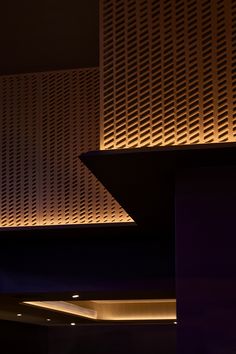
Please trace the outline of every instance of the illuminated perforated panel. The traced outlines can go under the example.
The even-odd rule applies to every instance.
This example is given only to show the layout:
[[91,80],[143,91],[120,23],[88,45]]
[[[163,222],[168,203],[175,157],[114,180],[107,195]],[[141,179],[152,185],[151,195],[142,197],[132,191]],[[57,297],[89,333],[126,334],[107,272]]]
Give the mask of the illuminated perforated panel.
[[7,76],[0,77],[0,126],[1,130],[0,151],[0,184],[1,194],[0,203],[1,227],[16,226],[73,224],[126,221],[131,220],[127,215],[108,193],[82,164],[78,158],[80,153],[99,149],[100,94],[99,75],[98,68],[83,69]]
[[0,79],[0,130],[1,134],[0,145],[0,184],[1,188],[0,193],[0,226],[6,226],[23,225],[27,226],[32,225],[37,225],[39,222],[39,202],[38,198],[39,192],[39,176],[37,168],[39,157],[38,122],[40,107],[38,96],[39,90],[39,81],[37,75],[29,75],[2,77]]
[[101,41],[103,45],[101,53],[102,82],[103,90],[101,100],[102,119],[101,130],[101,147],[106,149],[175,144],[193,144],[209,142],[236,141],[236,0],[230,0],[117,0],[101,0]]

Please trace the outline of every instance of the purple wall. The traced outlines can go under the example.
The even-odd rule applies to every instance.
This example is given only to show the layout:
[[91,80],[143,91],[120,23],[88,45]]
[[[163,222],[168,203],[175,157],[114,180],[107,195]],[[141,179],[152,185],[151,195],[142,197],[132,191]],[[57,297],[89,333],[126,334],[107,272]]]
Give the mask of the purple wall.
[[236,259],[235,255],[236,245],[236,168],[230,167],[224,168],[208,168],[185,170],[178,174],[176,185],[176,258],[178,328],[177,336],[178,354],[236,354],[235,322],[236,314]]

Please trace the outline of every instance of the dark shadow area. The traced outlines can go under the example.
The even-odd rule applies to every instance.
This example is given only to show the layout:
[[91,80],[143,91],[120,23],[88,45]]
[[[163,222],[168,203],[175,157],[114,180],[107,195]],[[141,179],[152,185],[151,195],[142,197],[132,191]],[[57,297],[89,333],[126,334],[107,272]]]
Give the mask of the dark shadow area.
[[183,168],[236,165],[236,143],[214,143],[216,144],[167,146],[146,148],[111,150],[89,152],[81,155],[80,158],[91,171],[135,221],[140,226],[141,224],[144,228],[153,227],[158,235],[165,234],[172,238],[173,245],[174,243],[175,221],[175,178],[177,170]]
[[140,324],[136,325],[112,325],[108,326],[104,325],[100,326],[87,326],[56,328],[49,328],[49,350],[48,354],[77,354],[81,353],[92,354],[162,354],[175,354],[176,330],[175,325],[147,325]]
[[99,0],[93,0],[79,1],[73,0],[65,1],[61,0],[33,1],[27,0],[21,1],[13,0],[13,1],[1,3],[0,40],[1,51],[0,70],[0,75],[52,70],[77,68],[98,66],[99,60]]
[[6,321],[0,321],[0,333],[1,353],[14,354],[48,354],[48,331],[46,327],[28,324]]
[[78,291],[83,298],[158,298],[175,298],[174,269],[174,248],[168,235],[160,235],[153,229],[142,229],[132,224],[118,224],[112,225],[42,228],[3,230],[0,234],[0,293],[48,293]]
[[177,284],[178,342],[178,353],[183,354],[236,354],[235,326],[236,306],[236,260],[235,256],[236,242],[235,222],[236,208],[236,166],[231,166],[219,167],[186,169],[179,171],[176,183],[176,248],[177,267],[176,272]]

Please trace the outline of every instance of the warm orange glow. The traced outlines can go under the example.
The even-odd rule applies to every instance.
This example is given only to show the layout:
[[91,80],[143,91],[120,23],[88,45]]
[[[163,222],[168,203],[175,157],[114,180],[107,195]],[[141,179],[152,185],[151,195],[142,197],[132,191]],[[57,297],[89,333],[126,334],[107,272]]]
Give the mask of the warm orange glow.
[[92,319],[117,321],[122,320],[122,321],[139,320],[176,320],[176,299],[154,299],[152,300],[112,300],[76,301],[49,301],[27,302],[23,302],[26,304],[39,307],[71,314]]
[[61,312],[88,318],[93,319],[97,319],[97,315],[96,311],[87,308],[82,306],[76,305],[73,304],[68,302],[62,301],[35,301],[29,302],[25,301],[24,304],[47,309],[53,310]]
[[13,229],[17,227],[18,228],[27,228],[31,229],[33,227],[37,228],[38,227],[49,227],[51,226],[56,228],[57,227],[61,227],[63,226],[68,227],[78,225],[94,225],[109,224],[114,223],[112,224],[119,223],[134,223],[133,219],[127,215],[127,219],[124,219],[124,221],[118,220],[114,220],[114,218],[107,218],[103,220],[98,220],[97,222],[91,221],[92,222],[88,221],[81,222],[74,224],[67,224],[65,220],[64,219],[64,223],[56,224],[48,220],[48,222],[43,223],[39,223],[36,225],[31,224],[25,225],[23,222],[18,224],[10,224],[6,223],[3,225],[0,224],[0,229]]
[[[101,98],[100,149],[116,149],[137,147],[232,142],[236,141],[236,122],[235,117],[236,103],[234,92],[236,82],[232,75],[236,61],[232,53],[235,43],[232,26],[222,26],[218,24],[230,24],[236,19],[232,1],[226,6],[212,7],[211,1],[206,2],[198,1],[187,2],[187,7],[183,2],[133,1],[129,3],[122,1],[122,6],[116,6],[116,0],[101,0],[101,14],[100,29],[101,56],[100,60],[101,76]],[[120,18],[124,21],[118,26],[110,26],[111,18]],[[206,29],[206,22],[211,30],[211,36]],[[133,30],[134,18],[137,30]]]
[[[100,94],[99,67],[56,71],[0,76],[0,112],[4,112],[4,116],[0,114],[1,135],[0,144],[0,168],[1,172],[0,185],[1,198],[0,203],[0,228],[17,227],[72,225],[102,223],[127,222],[131,220],[126,213],[77,157],[82,153],[99,148],[99,135],[100,109],[99,98]],[[14,117],[20,117],[19,121]]]

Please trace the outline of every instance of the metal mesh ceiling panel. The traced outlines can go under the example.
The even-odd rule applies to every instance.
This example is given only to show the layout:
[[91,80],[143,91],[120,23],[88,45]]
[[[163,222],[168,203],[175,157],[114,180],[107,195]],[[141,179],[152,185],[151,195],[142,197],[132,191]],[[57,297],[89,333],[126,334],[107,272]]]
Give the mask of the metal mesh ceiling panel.
[[99,149],[99,134],[100,114],[99,89],[100,89],[98,68],[16,75],[0,77],[0,127],[1,131],[0,150],[0,186],[1,190],[0,205],[0,227],[15,226],[50,225],[113,222],[118,222],[131,220],[110,195],[81,163],[78,158],[79,154],[86,151]]
[[101,52],[102,84],[104,88],[101,99],[102,120],[101,129],[101,148],[109,149],[131,147],[176,144],[195,144],[236,140],[236,0],[174,0],[101,0],[101,42],[103,47]]

